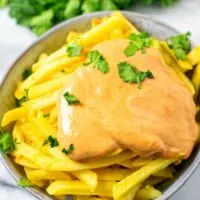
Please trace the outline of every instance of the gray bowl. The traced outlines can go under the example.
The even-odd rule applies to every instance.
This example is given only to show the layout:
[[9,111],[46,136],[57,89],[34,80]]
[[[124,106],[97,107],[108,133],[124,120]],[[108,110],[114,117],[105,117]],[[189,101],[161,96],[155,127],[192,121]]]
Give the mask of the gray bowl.
[[[0,122],[4,113],[15,106],[15,101],[13,95],[13,93],[16,88],[16,83],[21,79],[21,75],[24,70],[32,65],[36,60],[39,55],[43,52],[50,53],[62,46],[65,41],[67,33],[71,30],[75,30],[80,31],[87,29],[92,18],[97,17],[102,17],[111,13],[112,12],[99,12],[78,17],[67,21],[60,24],[51,30],[46,34],[40,38],[23,52],[19,57],[8,69],[7,75],[5,76],[0,88]],[[164,23],[147,16],[132,12],[123,12],[124,14],[130,21],[134,23],[137,28],[144,31],[148,31],[152,35],[157,37],[160,39],[165,39],[170,36],[179,33],[176,29]],[[195,170],[199,164],[200,160],[200,148],[196,147],[193,152],[191,158],[185,161],[177,168],[177,172],[176,177],[174,182],[168,186],[162,186],[163,195],[157,200],[162,200],[167,199],[181,187]],[[24,175],[23,171],[20,167],[13,163],[9,157],[1,156],[1,159],[4,165],[12,176],[16,181],[20,179],[20,177]],[[55,199],[48,195],[43,191],[38,188],[27,188],[26,190],[36,197],[41,200],[50,200]]]

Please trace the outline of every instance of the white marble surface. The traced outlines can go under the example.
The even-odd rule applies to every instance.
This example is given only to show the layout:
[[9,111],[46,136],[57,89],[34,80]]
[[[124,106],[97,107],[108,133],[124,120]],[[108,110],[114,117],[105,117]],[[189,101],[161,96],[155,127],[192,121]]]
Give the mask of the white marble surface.
[[[200,44],[200,0],[181,0],[172,7],[167,8],[145,7],[141,6],[133,7],[132,10],[139,12],[148,14],[166,22],[172,25],[178,29],[183,32],[190,31],[193,33],[192,38],[195,43]],[[9,65],[26,46],[34,41],[36,38],[30,31],[22,27],[17,26],[13,20],[8,17],[7,11],[8,10],[4,9],[0,11],[0,79],[1,79],[6,69]],[[31,196],[27,193],[20,189],[14,187],[15,184],[10,176],[0,162],[0,200],[14,200],[18,199],[29,200],[35,200],[35,198]],[[197,171],[193,175],[190,179],[170,200],[200,200],[200,191],[199,187],[200,183],[200,166]]]

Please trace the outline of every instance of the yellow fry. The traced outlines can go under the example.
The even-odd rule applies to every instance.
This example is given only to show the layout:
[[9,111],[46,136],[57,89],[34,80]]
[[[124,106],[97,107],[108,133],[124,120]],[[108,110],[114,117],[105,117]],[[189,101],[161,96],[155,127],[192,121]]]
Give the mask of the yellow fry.
[[90,191],[87,185],[79,181],[55,181],[51,183],[47,189],[47,192],[51,195],[96,195],[108,197],[112,197],[112,188],[115,183],[115,182],[112,181],[98,182],[98,184],[95,190],[94,191]]
[[[131,159],[129,159],[122,162],[119,162],[118,164],[124,167],[131,169],[132,168],[132,164],[133,160]],[[135,157],[134,155],[133,158]]]
[[193,73],[192,78],[192,82],[194,85],[196,91],[196,95],[198,95],[200,88],[200,62],[196,67]]
[[134,160],[133,160],[132,164],[132,168],[139,168],[144,166],[151,162],[154,158],[153,156],[151,157],[143,158],[145,157],[139,157]]
[[193,49],[192,50],[187,56],[188,61],[193,65],[195,65],[200,62],[200,46],[197,46]]
[[145,200],[155,199],[161,196],[162,194],[160,191],[149,185],[139,190],[136,195],[136,199]]
[[34,169],[38,169],[39,167],[31,161],[28,159],[22,156],[17,156],[14,158],[14,162],[18,164],[19,165],[23,166],[24,167],[28,167]]
[[98,180],[107,181],[118,181],[123,179],[132,173],[133,171],[128,169],[116,168],[102,168],[100,169],[95,169],[94,172],[97,173],[98,179]]
[[167,178],[171,178],[169,179],[173,178],[173,169],[171,167],[167,167],[167,168],[161,170],[154,174],[154,176],[158,177]]
[[70,67],[78,62],[80,62],[84,60],[84,57],[76,57],[70,58],[65,55],[64,56],[58,59],[51,61],[47,63],[42,67],[40,68],[30,76],[23,82],[21,83],[15,93],[16,98],[20,99],[21,98],[22,98],[24,90],[27,89],[32,86],[41,82],[47,78],[51,75],[59,71],[64,68],[69,67]]
[[104,21],[98,25],[88,31],[82,35],[78,41],[79,41],[79,43],[85,47],[92,46],[99,42],[109,38],[108,35],[109,37],[110,32],[112,32],[115,28],[123,30],[121,31],[126,31],[130,30],[130,23],[122,18],[118,16],[114,16],[114,15],[108,19]]
[[19,121],[17,121],[14,127],[12,134],[13,138],[16,139],[17,142],[23,142],[24,141],[24,137],[20,129],[20,125]]
[[159,159],[155,159],[157,160],[154,160],[148,164],[134,172],[130,175],[116,184],[113,188],[113,193],[114,199],[118,199],[132,188],[141,183],[145,180],[151,175],[165,168],[169,165],[175,161],[173,160]]
[[56,105],[56,104],[60,91],[56,91],[54,92],[41,97],[28,101],[23,104],[26,107],[28,107],[32,109],[39,109],[37,110],[43,109]]
[[185,83],[185,86],[191,91],[193,95],[195,94],[195,90],[194,86],[190,80],[180,69],[176,62],[172,59],[171,58],[163,48],[161,51],[161,52],[167,64],[171,66],[180,78],[182,79],[183,83]]
[[128,30],[129,28],[130,32],[135,33],[139,33],[139,32],[135,26],[133,26],[133,24],[129,22],[125,16],[119,11],[116,11],[112,13],[111,16],[112,17],[118,17],[124,21],[124,22],[127,26],[128,28],[129,26]]
[[47,94],[51,92],[55,91],[62,88],[66,83],[66,79],[67,77],[66,75],[64,76],[63,77],[48,81],[38,85],[35,85],[29,88],[28,95],[29,99],[33,99]]
[[166,178],[160,177],[151,176],[142,183],[145,185],[152,185],[153,186],[158,184],[164,181],[165,179],[166,181]]
[[129,191],[120,197],[121,198],[115,199],[118,200],[134,200],[136,195],[136,194],[141,186],[141,184],[140,184],[138,185],[137,185],[134,187]]
[[45,60],[48,56],[46,53],[43,53],[39,56],[38,61],[38,62],[33,64],[32,67],[32,71],[34,72],[40,68],[38,67],[42,67],[40,66],[42,65],[38,64]]
[[23,107],[19,107],[21,108],[16,108],[9,111],[5,113],[2,120],[1,125],[3,127],[14,121],[20,120],[21,118],[25,118],[27,116],[27,112],[28,112],[27,108]]
[[79,38],[77,37],[80,37],[82,33],[74,31],[70,31],[68,34],[67,38],[67,42],[68,44],[71,43],[77,39]]
[[185,72],[189,70],[192,70],[193,68],[193,67],[187,60],[181,61],[183,60],[177,60],[176,57],[175,52],[171,49],[170,49],[168,45],[165,41],[161,41],[161,43],[160,41],[161,45],[172,58],[173,59],[177,62],[183,72]]
[[39,169],[33,169],[25,167],[25,172],[28,179],[32,181],[33,179],[34,181],[41,180],[71,180],[71,176],[69,174],[62,172],[52,172]]
[[80,171],[72,172],[71,174],[87,185],[90,190],[90,191],[94,191],[97,186],[98,181],[97,178],[97,174],[94,172],[90,170],[84,170]]

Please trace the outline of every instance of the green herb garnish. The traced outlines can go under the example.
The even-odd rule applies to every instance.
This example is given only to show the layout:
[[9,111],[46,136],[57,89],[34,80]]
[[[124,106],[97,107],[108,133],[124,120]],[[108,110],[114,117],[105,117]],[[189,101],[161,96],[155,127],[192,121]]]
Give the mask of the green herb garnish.
[[55,138],[50,135],[51,136],[47,136],[49,137],[44,141],[43,146],[48,145],[46,144],[50,144],[50,147],[53,148],[58,146],[59,144],[56,138]]
[[147,78],[154,78],[152,72],[149,70],[145,71],[147,72],[140,71],[134,66],[126,62],[122,62],[118,64],[118,72],[121,79],[125,82],[133,83],[137,83],[139,88],[141,88],[141,82],[145,80]]
[[74,150],[75,149],[73,144],[70,144],[69,148],[67,149],[63,148],[62,151],[64,153],[68,155],[72,153]]
[[68,56],[71,57],[75,57],[80,55],[82,50],[82,46],[76,42],[72,42],[74,43],[68,45],[66,51]]
[[80,102],[77,97],[72,94],[68,93],[70,92],[65,92],[64,95],[63,94],[65,100],[67,101],[68,105],[76,105],[80,104]]
[[186,55],[190,52],[191,48],[190,38],[191,34],[190,32],[185,33],[187,34],[182,34],[175,36],[170,37],[167,41],[169,48],[173,49],[175,52],[176,58],[179,60],[184,60],[186,59]]
[[44,119],[45,118],[47,118],[51,115],[48,113],[47,113],[43,114]]
[[22,179],[21,177],[17,184],[19,186],[24,188],[27,187],[33,187],[34,185],[26,178],[22,177]]
[[1,133],[0,136],[0,150],[3,154],[7,154],[6,155],[10,153],[16,149],[16,140],[14,141],[10,133],[6,132],[2,130],[0,132]]
[[27,70],[26,68],[22,74],[22,79],[25,80],[26,79],[33,73],[31,68],[28,68]]
[[83,64],[86,65],[93,64],[93,67],[97,69],[103,73],[105,74],[109,72],[109,67],[108,63],[105,59],[100,53],[100,52],[96,50],[92,50],[94,51],[89,52],[87,56],[87,62]]
[[152,39],[150,38],[148,33],[146,32],[144,32],[140,34],[131,34],[129,37],[130,41],[131,40],[128,46],[124,51],[124,52],[127,57],[132,56],[138,51],[140,50],[143,53],[145,53],[145,48],[147,48],[151,46],[152,44]]
[[21,107],[23,103],[29,100],[28,95],[28,91],[30,90],[26,89],[24,91],[24,96],[22,98],[18,99],[16,97],[15,101],[16,99],[16,103],[17,107]]

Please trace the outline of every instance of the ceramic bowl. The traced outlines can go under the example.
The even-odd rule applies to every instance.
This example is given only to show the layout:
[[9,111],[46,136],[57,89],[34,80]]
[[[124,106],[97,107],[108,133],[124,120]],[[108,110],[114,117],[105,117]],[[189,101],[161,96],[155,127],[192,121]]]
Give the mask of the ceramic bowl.
[[[16,85],[19,80],[21,80],[21,75],[24,70],[32,65],[36,61],[38,56],[43,52],[50,53],[54,51],[60,47],[65,43],[66,37],[68,32],[72,30],[81,31],[85,30],[89,28],[89,24],[92,18],[100,18],[104,16],[108,15],[112,12],[108,11],[106,12],[98,12],[74,18],[66,21],[58,25],[41,37],[25,50],[12,65],[8,67],[8,71],[3,80],[0,87],[0,122],[5,112],[14,107],[15,107],[15,100],[13,94],[14,90],[16,89]],[[179,32],[172,27],[158,20],[152,18],[152,17],[132,12],[125,11],[124,14],[139,30],[148,32],[152,35],[160,39],[165,39],[170,36],[175,35]],[[166,184],[162,185],[163,196],[157,199],[162,200],[167,199],[182,186],[194,171],[197,167],[200,161],[200,151],[199,147],[196,147],[193,152],[190,158],[186,161],[179,165],[177,169],[177,173],[175,179],[172,184],[168,185]],[[23,171],[20,167],[13,163],[9,157],[1,156],[1,160],[9,172],[16,181],[20,179],[20,177],[24,175]],[[49,196],[46,192],[38,188],[26,188],[27,191],[37,198],[41,200],[51,200],[55,198]]]

